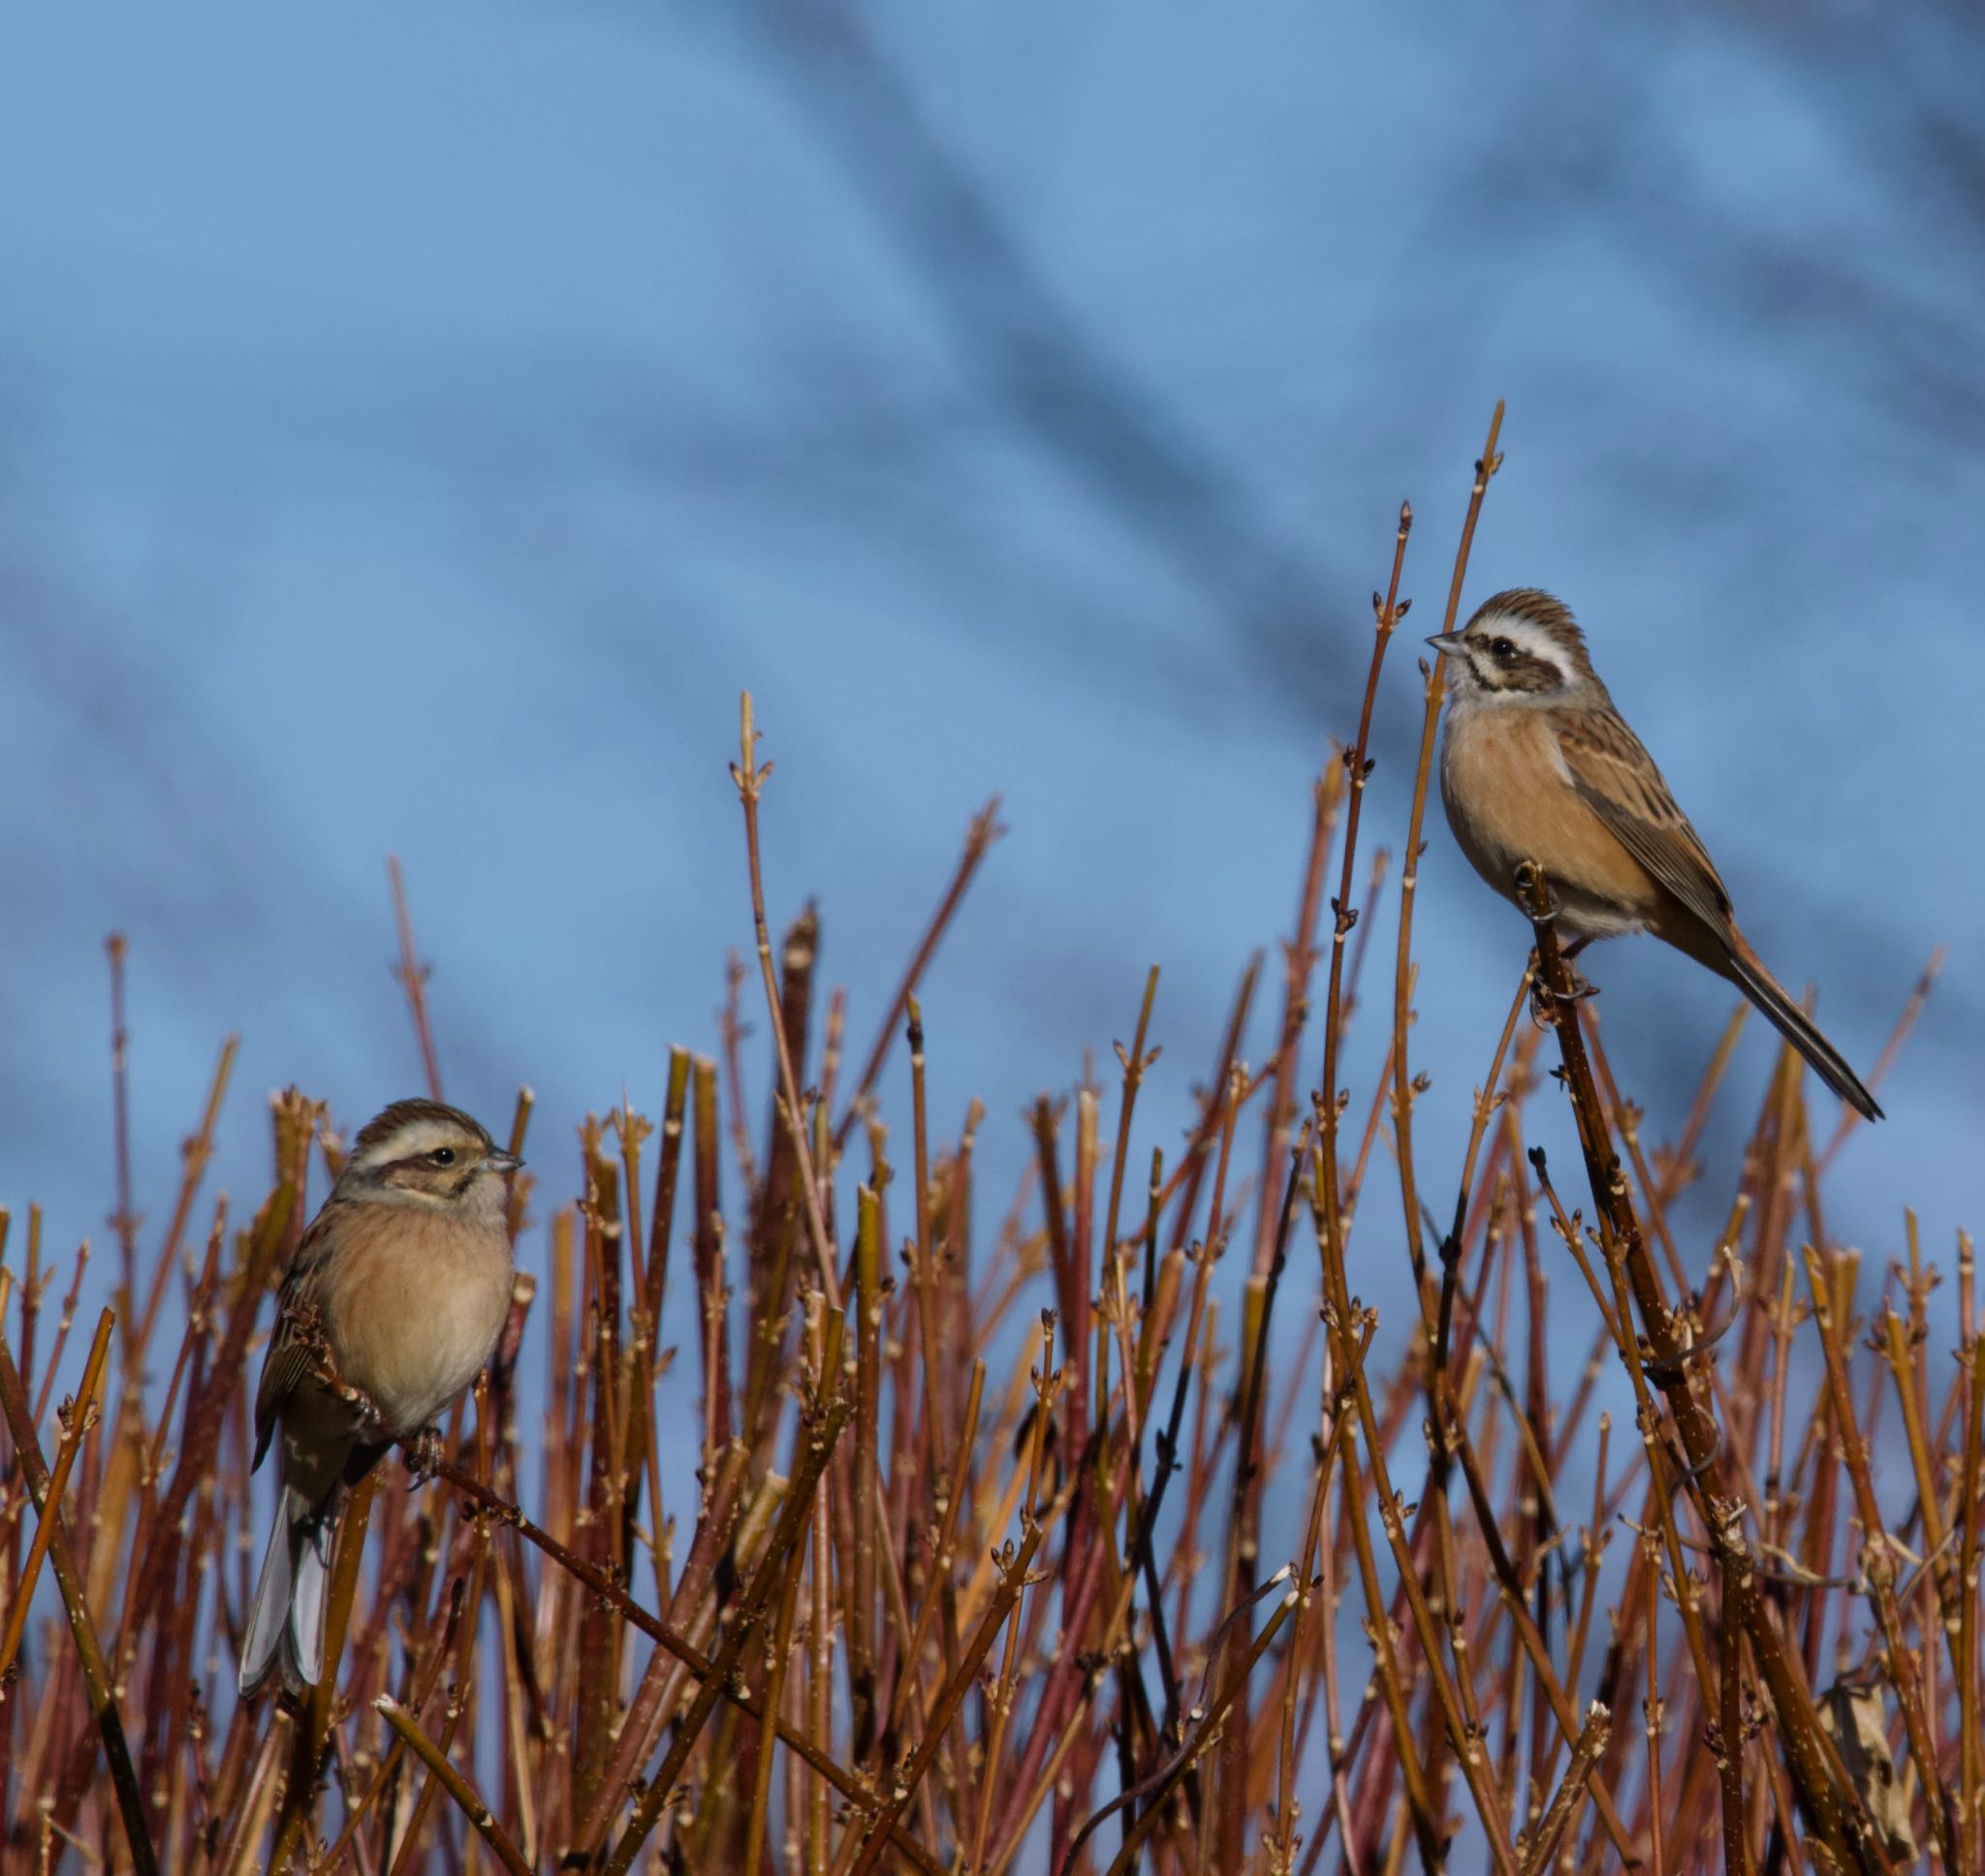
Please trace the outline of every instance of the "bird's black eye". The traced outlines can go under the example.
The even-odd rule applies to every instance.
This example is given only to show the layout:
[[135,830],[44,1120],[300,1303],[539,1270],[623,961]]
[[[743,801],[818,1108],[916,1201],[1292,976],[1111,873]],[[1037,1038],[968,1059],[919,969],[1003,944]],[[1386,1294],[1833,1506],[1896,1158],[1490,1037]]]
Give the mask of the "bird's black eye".
[[1515,658],[1517,649],[1513,641],[1505,637],[1498,637],[1492,641],[1490,647],[1492,653],[1499,662],[1506,663],[1510,662]]
[[426,1156],[430,1163],[438,1167],[446,1167],[454,1164],[457,1155],[453,1147],[442,1146],[430,1150]]

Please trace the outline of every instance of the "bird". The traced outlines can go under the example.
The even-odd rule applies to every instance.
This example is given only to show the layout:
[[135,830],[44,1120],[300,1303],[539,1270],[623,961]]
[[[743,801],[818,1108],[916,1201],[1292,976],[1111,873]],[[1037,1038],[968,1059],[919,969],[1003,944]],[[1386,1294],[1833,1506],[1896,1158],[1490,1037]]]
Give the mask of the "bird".
[[1541,865],[1556,902],[1559,925],[1578,943],[1645,929],[1739,987],[1839,1097],[1871,1121],[1883,1111],[1843,1057],[1763,963],[1736,922],[1729,895],[1701,839],[1593,668],[1583,632],[1565,604],[1543,590],[1524,588],[1499,592],[1484,602],[1463,629],[1427,640],[1446,662],[1449,694],[1440,762],[1441,793],[1451,829],[1474,870],[1503,896],[1517,899],[1516,871],[1526,860]]
[[[470,1115],[436,1101],[407,1098],[389,1105],[358,1133],[349,1158],[302,1238],[281,1288],[279,1314],[262,1367],[256,1402],[255,1469],[275,1442],[279,1458],[277,1507],[245,1627],[238,1674],[240,1696],[252,1699],[278,1671],[292,1694],[314,1686],[322,1674],[326,1588],[336,1525],[346,1493],[395,1441],[426,1430],[487,1364],[507,1318],[515,1265],[507,1220],[508,1176],[522,1164]],[[326,1356],[336,1379],[364,1397],[373,1413],[326,1383]]]

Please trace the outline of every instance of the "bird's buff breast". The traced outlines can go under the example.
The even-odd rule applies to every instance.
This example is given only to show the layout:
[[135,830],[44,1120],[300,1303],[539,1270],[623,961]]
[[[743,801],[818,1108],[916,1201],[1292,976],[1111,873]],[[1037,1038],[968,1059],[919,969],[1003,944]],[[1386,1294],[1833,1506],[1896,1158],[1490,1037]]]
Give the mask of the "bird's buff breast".
[[508,1241],[500,1227],[421,1215],[398,1206],[378,1208],[378,1217],[358,1219],[339,1248],[325,1299],[328,1324],[341,1377],[372,1399],[395,1434],[407,1434],[427,1424],[471,1383],[493,1350],[508,1309],[515,1270]]
[[1646,872],[1577,793],[1543,713],[1521,704],[1451,710],[1444,731],[1440,769],[1442,798],[1455,838],[1477,872],[1502,896],[1513,900],[1515,871],[1527,860],[1542,864],[1566,928],[1575,935],[1605,937],[1642,928],[1656,908],[1657,890]]

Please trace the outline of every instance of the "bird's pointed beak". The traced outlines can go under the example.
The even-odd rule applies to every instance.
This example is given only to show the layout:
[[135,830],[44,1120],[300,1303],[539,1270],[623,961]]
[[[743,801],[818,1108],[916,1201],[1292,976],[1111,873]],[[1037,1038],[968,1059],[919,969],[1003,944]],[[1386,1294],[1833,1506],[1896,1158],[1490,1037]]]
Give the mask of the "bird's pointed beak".
[[524,1163],[519,1155],[500,1149],[488,1153],[482,1163],[483,1169],[504,1173],[508,1173],[519,1170]]
[[1462,647],[1462,635],[1458,633],[1447,633],[1429,636],[1424,641],[1438,653],[1444,655],[1459,653]]

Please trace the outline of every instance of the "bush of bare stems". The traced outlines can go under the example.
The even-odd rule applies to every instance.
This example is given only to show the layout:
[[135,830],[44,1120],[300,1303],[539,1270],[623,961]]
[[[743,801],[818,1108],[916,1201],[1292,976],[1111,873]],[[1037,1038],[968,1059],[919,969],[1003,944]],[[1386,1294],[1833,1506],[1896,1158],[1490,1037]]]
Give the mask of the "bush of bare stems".
[[[514,1223],[549,1206],[493,1367],[453,1418],[442,1474],[409,1492],[384,1469],[354,1495],[333,1571],[328,1680],[305,1701],[232,1695],[255,1537],[248,1400],[274,1283],[306,1220],[313,1157],[334,1171],[340,1141],[322,1106],[292,1090],[272,1103],[272,1189],[245,1226],[201,1196],[233,1058],[224,1050],[161,1242],[143,1248],[122,1190],[115,1307],[79,1321],[85,1259],[64,1272],[31,1209],[0,1272],[0,1765],[6,1870],[614,1870],[862,1872],[1595,1870],[1980,1869],[1980,1411],[1972,1253],[1957,1246],[1955,1329],[1915,1235],[1878,1277],[1826,1235],[1823,1186],[1849,1126],[1828,1133],[1787,1050],[1751,1119],[1717,1243],[1678,1245],[1667,1221],[1700,1158],[1736,1021],[1666,1149],[1648,1143],[1551,934],[1547,880],[1529,880],[1538,942],[1478,1094],[1453,1222],[1435,1222],[1415,1166],[1411,862],[1397,887],[1397,943],[1369,950],[1386,865],[1361,825],[1372,706],[1395,626],[1411,516],[1403,511],[1360,715],[1319,783],[1280,985],[1244,977],[1182,1151],[1137,1145],[1139,1089],[1153,1056],[1151,973],[1113,1080],[1033,1109],[1026,1182],[992,1230],[974,1183],[977,1110],[947,1139],[927,1115],[917,983],[998,829],[987,809],[860,1070],[843,1057],[844,1005],[816,986],[812,915],[772,943],[759,866],[760,766],[746,700],[738,781],[758,941],[709,1057],[672,1049],[659,1112],[587,1120],[576,1183],[519,1189]],[[1418,1317],[1382,1341],[1346,1260],[1354,1227],[1411,1262]],[[756,1131],[740,1109],[747,1008],[762,996],[774,1115]],[[1338,1062],[1352,1018],[1390,1027],[1377,1082],[1341,1091]],[[1539,1103],[1571,1104],[1584,1164],[1551,1166],[1526,1133]],[[1419,853],[1439,691],[1432,673],[1411,819],[1391,845]],[[401,897],[402,977],[434,1092],[440,1079]],[[1305,1508],[1292,1556],[1262,1554],[1263,1499]],[[1496,454],[1494,426],[1467,506],[1447,624]],[[694,1504],[665,1499],[663,1457],[695,1443]],[[906,1044],[910,1110],[881,1111],[882,1067]],[[1269,1060],[1243,1065],[1250,1014],[1279,997]],[[655,1326],[684,1293],[694,1332],[665,1351]],[[1583,1323],[1591,1358],[1569,1370],[1547,1356]],[[122,1063],[122,947],[112,942],[113,1017]],[[1599,1411],[1625,1376],[1631,1427]]]

